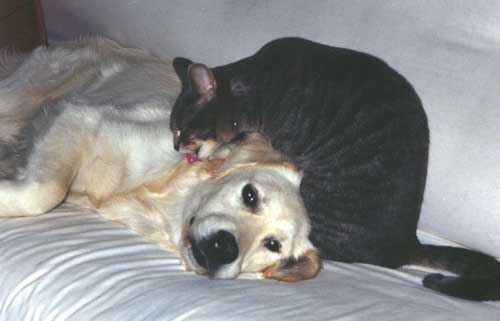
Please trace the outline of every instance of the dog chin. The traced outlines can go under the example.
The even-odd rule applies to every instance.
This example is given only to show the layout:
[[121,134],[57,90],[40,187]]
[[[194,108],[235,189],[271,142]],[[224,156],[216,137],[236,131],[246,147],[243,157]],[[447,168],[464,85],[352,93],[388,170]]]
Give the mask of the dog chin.
[[181,252],[181,257],[186,270],[188,271],[192,271],[199,275],[208,275],[208,271],[204,268],[197,264],[193,254],[190,246],[185,246]]
[[214,279],[233,279],[237,278],[240,274],[240,269],[236,261],[234,263],[224,266],[218,269],[214,275],[211,277]]

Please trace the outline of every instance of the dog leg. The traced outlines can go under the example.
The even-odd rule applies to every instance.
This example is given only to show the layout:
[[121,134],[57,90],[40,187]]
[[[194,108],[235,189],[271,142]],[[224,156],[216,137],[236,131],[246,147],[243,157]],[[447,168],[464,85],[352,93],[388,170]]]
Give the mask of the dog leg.
[[48,211],[55,207],[63,201],[78,171],[81,161],[78,142],[73,139],[68,139],[67,143],[54,144],[55,139],[47,139],[53,144],[50,146],[40,143],[29,158],[28,165],[19,178],[11,180],[0,180],[0,217],[11,217],[39,215]]
[[68,187],[64,182],[60,181],[40,182],[24,180],[16,181],[5,180],[0,182],[0,217],[10,217],[29,216],[41,214],[50,210],[62,202],[66,194]]

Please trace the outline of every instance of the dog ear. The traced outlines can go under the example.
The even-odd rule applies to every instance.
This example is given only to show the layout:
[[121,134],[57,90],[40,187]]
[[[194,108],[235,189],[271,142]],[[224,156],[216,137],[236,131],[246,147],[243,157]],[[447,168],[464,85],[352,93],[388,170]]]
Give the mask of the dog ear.
[[257,132],[247,132],[241,134],[237,140],[236,138],[229,142],[220,144],[214,152],[213,158],[222,158],[226,160],[229,167],[241,163],[279,161],[284,160],[284,156],[273,149],[269,139]]
[[321,260],[318,254],[315,250],[309,250],[301,256],[297,258],[291,258],[283,259],[263,271],[264,278],[287,282],[296,282],[313,278],[318,274],[321,268]]
[[258,167],[264,167],[274,169],[289,180],[294,185],[299,186],[302,176],[292,162],[279,152],[273,149],[269,140],[259,133],[253,132],[251,133],[246,133],[244,138],[240,141],[223,144],[216,149],[211,157],[213,159],[224,159],[223,165],[214,172],[212,176],[215,179],[220,179],[230,174],[235,171],[243,168]]

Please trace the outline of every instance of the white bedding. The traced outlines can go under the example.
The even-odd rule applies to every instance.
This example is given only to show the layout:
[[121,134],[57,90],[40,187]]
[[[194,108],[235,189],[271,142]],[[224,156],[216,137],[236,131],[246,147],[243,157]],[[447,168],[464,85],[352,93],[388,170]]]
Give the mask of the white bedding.
[[397,271],[367,265],[326,262],[320,275],[312,281],[290,284],[259,280],[213,280],[184,271],[178,260],[155,245],[148,243],[124,227],[102,220],[96,212],[65,205],[52,212],[35,218],[7,219],[0,220],[0,321],[121,320],[281,320],[451,320],[500,320],[500,303],[476,303],[447,297],[423,288],[419,283],[422,272],[413,270]]

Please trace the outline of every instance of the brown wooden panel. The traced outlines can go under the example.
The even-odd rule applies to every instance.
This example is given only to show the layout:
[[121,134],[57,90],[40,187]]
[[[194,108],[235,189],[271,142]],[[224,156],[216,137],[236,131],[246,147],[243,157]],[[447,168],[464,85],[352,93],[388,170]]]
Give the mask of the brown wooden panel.
[[29,51],[38,46],[45,43],[45,34],[43,26],[43,20],[41,14],[40,2],[37,0],[22,1],[18,0],[0,0],[0,47],[8,47],[23,51]]
[[0,0],[0,19],[4,18],[3,17],[8,15],[14,11],[18,8],[24,6],[25,4],[30,2],[31,1],[15,0]]

